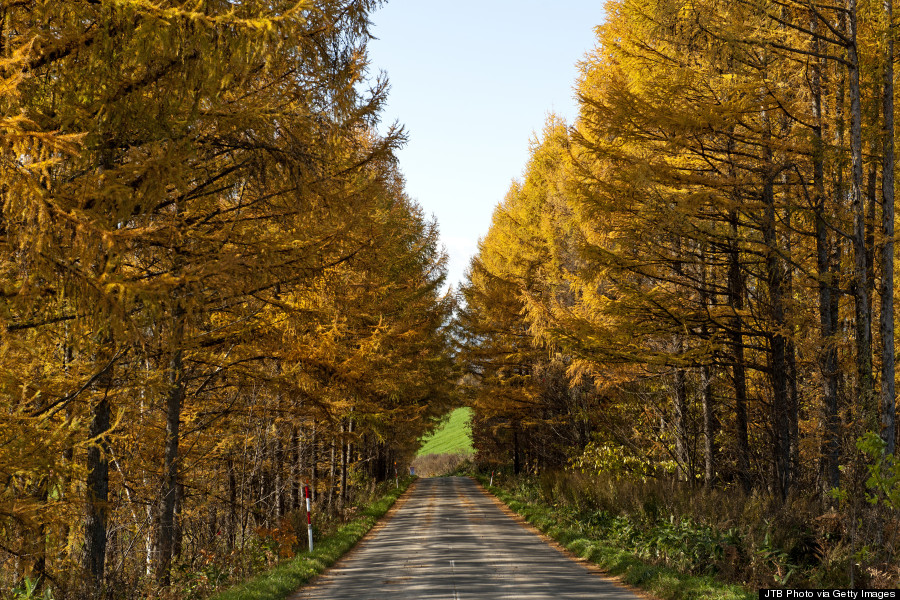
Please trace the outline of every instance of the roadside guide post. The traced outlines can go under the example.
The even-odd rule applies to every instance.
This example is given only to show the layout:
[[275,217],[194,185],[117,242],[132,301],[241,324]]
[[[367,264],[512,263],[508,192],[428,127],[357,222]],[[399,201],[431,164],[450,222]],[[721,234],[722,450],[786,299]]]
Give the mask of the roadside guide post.
[[494,471],[493,470],[491,474],[489,486],[493,486]]
[[394,463],[395,479],[395,484],[398,489],[399,487],[399,480],[397,468],[396,464],[396,460]]
[[305,490],[306,504],[307,511],[308,529],[308,538],[309,552],[312,553],[313,551],[313,530],[311,522],[311,508],[310,489],[308,485],[304,486]]

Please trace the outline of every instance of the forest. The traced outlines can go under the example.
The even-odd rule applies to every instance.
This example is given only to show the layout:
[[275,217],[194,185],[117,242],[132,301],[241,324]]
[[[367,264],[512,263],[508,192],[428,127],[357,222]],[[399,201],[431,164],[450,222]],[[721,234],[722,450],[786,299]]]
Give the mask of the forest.
[[[318,536],[406,466],[439,417],[464,403],[472,408],[477,466],[514,481],[532,480],[559,513],[584,509],[597,527],[627,529],[629,542],[653,532],[652,560],[757,586],[900,587],[900,468],[896,463],[894,57],[893,0],[610,0],[574,86],[580,112],[572,124],[552,115],[533,141],[529,160],[500,203],[459,290],[445,289],[446,260],[437,225],[406,192],[397,153],[408,137],[402,126],[381,123],[389,85],[370,65],[366,50],[377,0],[0,0],[0,596],[63,599],[204,598],[221,582],[237,581],[305,548],[304,484],[311,488]],[[621,511],[633,510],[641,523],[623,525]]]
[[3,0],[0,4],[0,545],[0,596],[56,598],[200,598],[198,578],[226,572],[238,579],[306,543],[302,483],[311,487],[319,528],[395,471],[451,397],[454,368],[448,332],[454,299],[443,290],[446,260],[435,224],[407,194],[394,152],[407,137],[400,125],[378,127],[388,87],[386,79],[370,72],[365,48],[376,0],[114,1]]
[[496,210],[462,286],[456,324],[457,361],[468,373],[465,390],[475,411],[475,445],[480,455],[516,474],[545,475],[541,482],[548,505],[596,510],[632,503],[645,522],[657,520],[657,500],[676,511],[671,518],[717,524],[759,544],[723,544],[743,557],[736,581],[773,587],[808,565],[832,570],[796,584],[805,587],[898,586],[900,471],[896,463],[895,271],[894,28],[891,2],[780,0],[611,0],[574,84],[580,112],[572,124],[552,115],[531,145],[529,161]]

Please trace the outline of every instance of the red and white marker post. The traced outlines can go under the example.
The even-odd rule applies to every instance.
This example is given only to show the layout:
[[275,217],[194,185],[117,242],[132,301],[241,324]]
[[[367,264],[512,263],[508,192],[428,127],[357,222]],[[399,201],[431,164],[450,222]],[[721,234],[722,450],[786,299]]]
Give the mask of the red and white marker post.
[[308,485],[304,486],[305,490],[306,504],[307,511],[308,529],[308,536],[309,552],[312,553],[313,551],[313,530],[311,522],[311,502],[310,489]]
[[493,486],[494,471],[493,470],[491,474],[489,486]]

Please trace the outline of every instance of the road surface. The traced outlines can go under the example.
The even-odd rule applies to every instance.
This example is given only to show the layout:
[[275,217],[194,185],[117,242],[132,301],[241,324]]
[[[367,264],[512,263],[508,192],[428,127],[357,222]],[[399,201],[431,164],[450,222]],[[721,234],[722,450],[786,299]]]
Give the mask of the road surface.
[[553,548],[505,514],[471,479],[461,477],[420,479],[396,512],[331,569],[289,600],[413,600],[434,599],[457,600],[562,600],[577,599],[608,600],[639,600],[638,596],[614,584]]

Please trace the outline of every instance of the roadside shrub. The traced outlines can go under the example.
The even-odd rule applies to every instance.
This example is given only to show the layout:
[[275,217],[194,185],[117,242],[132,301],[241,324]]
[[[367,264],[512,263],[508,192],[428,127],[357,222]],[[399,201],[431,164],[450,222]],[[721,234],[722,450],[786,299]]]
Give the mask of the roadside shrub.
[[[852,567],[854,585],[897,587],[900,582],[895,550],[865,541],[873,537],[871,524],[866,531],[852,527],[852,515],[856,514],[857,522],[874,521],[877,508],[862,502],[853,511],[828,509],[819,496],[795,493],[782,503],[760,490],[746,496],[739,488],[703,489],[672,478],[630,478],[572,471],[549,471],[533,477],[496,477],[495,482],[511,492],[518,502],[545,505],[552,522],[548,528],[566,527],[575,537],[624,549],[643,560],[693,575],[710,575],[751,588],[785,586],[818,587],[849,587]],[[881,518],[884,542],[891,540],[896,517],[887,514]]]

